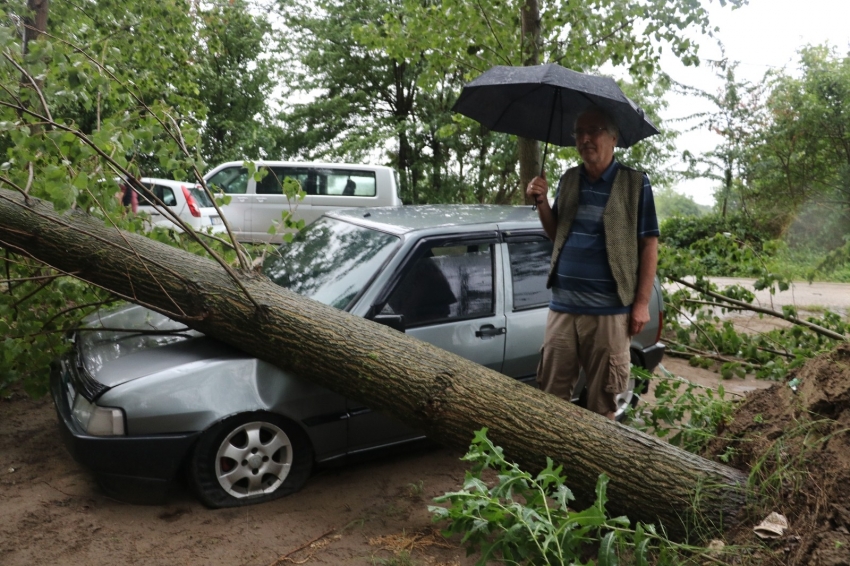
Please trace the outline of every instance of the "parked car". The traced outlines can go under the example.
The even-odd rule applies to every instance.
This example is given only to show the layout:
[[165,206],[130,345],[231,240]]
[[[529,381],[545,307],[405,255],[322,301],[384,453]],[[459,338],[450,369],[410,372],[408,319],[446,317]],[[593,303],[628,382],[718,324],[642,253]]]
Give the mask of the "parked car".
[[[199,500],[211,507],[229,507],[267,501],[301,488],[314,464],[423,438],[422,433],[349,399],[189,329],[164,316],[133,304],[97,313],[86,320],[88,330],[75,333],[73,353],[54,366],[51,389],[68,448],[77,460],[92,469],[103,489],[114,496],[133,501],[153,501],[185,469]],[[545,286],[552,246],[531,207],[477,206],[412,206],[330,211],[266,261],[263,271],[276,283],[318,301],[392,327],[526,383],[534,385],[550,295]],[[664,348],[659,339],[663,313],[661,289],[657,282],[651,304],[652,320],[631,343],[632,362],[652,371],[662,358]],[[645,385],[632,379],[618,400],[620,420],[628,406],[636,404]],[[576,389],[579,402],[583,384]]]
[[[223,232],[225,228],[220,216],[209,196],[199,184],[163,179],[144,177],[139,181],[148,189],[177,216],[192,227],[196,231]],[[153,205],[158,204],[155,199],[149,199],[143,192],[137,190],[138,202],[138,212],[144,212],[151,215],[151,226],[163,226],[183,230],[162,213],[161,208]]]
[[[254,166],[269,170],[259,182],[250,176],[243,162],[230,162],[219,165],[205,175],[204,179],[210,189],[230,195],[232,200],[222,210],[238,240],[249,242],[281,242],[279,235],[269,234],[269,229],[280,220],[283,212],[292,211],[294,220],[303,219],[306,225],[318,219],[324,212],[338,208],[355,207],[398,206],[402,204],[397,193],[396,171],[388,167],[367,165],[320,163],[302,163],[275,161],[255,161]],[[299,182],[306,195],[302,201],[290,202],[282,189],[283,180],[288,177]]]

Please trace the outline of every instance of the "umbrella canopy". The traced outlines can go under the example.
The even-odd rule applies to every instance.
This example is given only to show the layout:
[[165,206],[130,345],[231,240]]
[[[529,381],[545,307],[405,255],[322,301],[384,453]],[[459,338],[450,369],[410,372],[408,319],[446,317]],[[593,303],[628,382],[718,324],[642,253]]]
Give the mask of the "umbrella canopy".
[[575,145],[573,131],[576,118],[589,106],[599,106],[611,115],[619,128],[618,147],[626,148],[647,137],[660,133],[646,116],[643,110],[626,96],[613,79],[576,72],[556,64],[524,67],[496,66],[490,69],[464,87],[452,110],[475,120],[492,130],[563,146]]

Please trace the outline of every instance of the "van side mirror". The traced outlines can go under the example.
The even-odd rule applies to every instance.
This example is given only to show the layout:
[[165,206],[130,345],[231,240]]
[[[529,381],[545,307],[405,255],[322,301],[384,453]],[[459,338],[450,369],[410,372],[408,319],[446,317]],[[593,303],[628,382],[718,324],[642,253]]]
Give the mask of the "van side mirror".
[[378,314],[373,317],[372,320],[377,323],[382,324],[400,332],[405,334],[405,328],[404,315],[400,314]]

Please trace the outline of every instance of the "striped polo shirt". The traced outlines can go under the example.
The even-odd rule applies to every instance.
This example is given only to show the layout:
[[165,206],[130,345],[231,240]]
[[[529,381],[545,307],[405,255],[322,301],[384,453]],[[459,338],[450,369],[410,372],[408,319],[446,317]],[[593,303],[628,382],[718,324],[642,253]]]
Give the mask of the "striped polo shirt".
[[[592,184],[586,177],[583,164],[580,169],[579,195],[579,206],[569,234],[558,259],[556,276],[552,289],[551,309],[559,312],[600,315],[627,313],[631,312],[631,305],[623,306],[618,296],[616,284],[607,259],[603,214],[610,195],[619,164],[614,160],[597,181]],[[648,177],[644,174],[642,196],[638,214],[638,238],[660,236],[651,186]],[[556,192],[554,212],[557,218],[558,196]]]

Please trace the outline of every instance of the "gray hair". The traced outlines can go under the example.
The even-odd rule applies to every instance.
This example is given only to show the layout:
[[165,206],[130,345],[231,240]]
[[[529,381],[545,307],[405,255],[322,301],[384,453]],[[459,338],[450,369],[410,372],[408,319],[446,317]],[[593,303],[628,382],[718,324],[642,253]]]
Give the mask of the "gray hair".
[[605,110],[601,106],[590,106],[582,111],[578,116],[574,124],[574,129],[580,119],[589,114],[596,114],[602,118],[605,128],[609,134],[619,139],[619,128],[611,115]]

